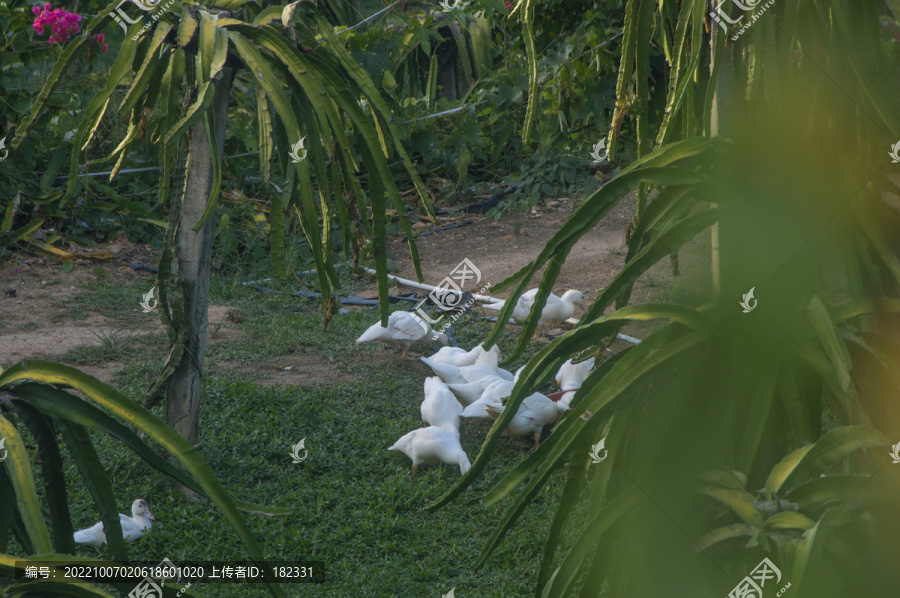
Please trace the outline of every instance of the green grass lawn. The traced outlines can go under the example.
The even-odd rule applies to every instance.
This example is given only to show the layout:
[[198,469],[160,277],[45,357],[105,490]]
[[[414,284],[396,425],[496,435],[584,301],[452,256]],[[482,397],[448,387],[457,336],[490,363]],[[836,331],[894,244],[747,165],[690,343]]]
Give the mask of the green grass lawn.
[[[419,409],[427,366],[376,347],[356,347],[354,339],[378,318],[374,312],[360,311],[335,315],[327,333],[323,333],[320,305],[313,301],[257,292],[218,279],[214,284],[212,302],[240,309],[244,320],[226,325],[235,330],[210,344],[207,357],[207,394],[201,417],[201,453],[233,496],[249,502],[291,507],[292,513],[285,517],[246,516],[267,558],[286,561],[313,560],[326,562],[326,584],[285,586],[288,596],[356,596],[441,597],[454,587],[456,597],[532,595],[545,539],[564,480],[559,473],[480,571],[472,571],[475,560],[506,509],[506,501],[487,508],[474,500],[526,455],[531,443],[503,438],[492,462],[474,488],[443,509],[424,512],[425,505],[452,487],[460,475],[457,467],[421,468],[419,480],[411,479],[409,459],[386,449],[403,434],[421,425]],[[248,558],[235,532],[209,501],[189,502],[178,486],[108,437],[92,433],[124,513],[136,497],[146,498],[156,518],[152,531],[130,547],[130,559],[141,561],[234,561]],[[149,387],[163,361],[167,342],[163,334],[124,335],[97,341],[98,349],[75,348],[63,359],[82,365],[114,361],[125,364],[112,383],[136,402]],[[284,386],[262,385],[260,366],[296,353],[315,353],[328,361],[344,381],[336,384]],[[83,290],[72,302],[81,308],[123,320],[123,328],[133,328],[133,310],[118,307],[136,304],[145,287],[103,283]],[[64,451],[71,512],[77,528],[93,524],[99,516],[74,464]],[[200,584],[191,588],[210,597],[268,596],[264,585]],[[454,325],[460,345],[469,348],[485,337],[490,326],[471,316]],[[463,447],[474,462],[489,427],[464,421],[461,433]],[[289,449],[303,437],[309,453],[305,461],[293,465]],[[79,546],[79,555],[105,557],[107,552]],[[508,331],[500,348],[510,350],[516,338]],[[236,360],[243,367],[223,367],[219,362]],[[162,418],[162,404],[153,410]]]

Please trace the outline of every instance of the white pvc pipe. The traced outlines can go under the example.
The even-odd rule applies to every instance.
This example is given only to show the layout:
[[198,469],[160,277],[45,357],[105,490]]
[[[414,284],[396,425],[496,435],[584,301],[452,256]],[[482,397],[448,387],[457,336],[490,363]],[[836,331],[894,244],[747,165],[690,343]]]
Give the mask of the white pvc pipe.
[[617,333],[617,338],[631,343],[636,345],[641,343],[641,340],[631,336],[619,333],[618,335]]
[[[388,278],[393,280],[404,286],[432,292],[439,288],[425,283],[421,283],[389,274],[386,274]],[[501,301],[501,300],[486,295],[472,294],[475,300],[485,303],[493,303]],[[375,275],[376,271],[372,269],[363,267],[369,273]],[[443,292],[453,292],[453,291],[445,289]]]

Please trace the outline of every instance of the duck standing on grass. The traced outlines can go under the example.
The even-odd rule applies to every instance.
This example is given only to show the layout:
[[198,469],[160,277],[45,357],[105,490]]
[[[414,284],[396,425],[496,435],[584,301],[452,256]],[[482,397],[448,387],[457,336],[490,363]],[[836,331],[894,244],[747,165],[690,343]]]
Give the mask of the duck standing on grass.
[[458,464],[463,475],[471,468],[470,462],[459,441],[459,431],[453,427],[449,430],[435,426],[430,426],[411,431],[394,443],[388,450],[404,452],[412,461],[412,476],[414,480],[417,476],[417,466],[438,464],[440,469],[443,463],[450,465]]
[[[129,542],[133,542],[140,538],[152,528],[152,522],[155,518],[151,512],[145,500],[138,498],[132,503],[132,517],[121,513],[119,517],[124,539]],[[90,527],[74,532],[73,537],[75,542],[81,544],[88,544],[98,548],[107,542],[104,525],[102,520]]]
[[[534,443],[533,450],[538,448],[542,429],[546,425],[556,422],[562,412],[568,410],[568,406],[553,401],[541,393],[533,393],[523,400],[513,418],[503,432],[510,436],[524,436],[534,434]],[[496,420],[502,413],[506,406],[486,405],[485,410],[490,417]]]
[[[560,297],[550,293],[540,315],[536,332],[544,336],[544,324],[562,322],[574,316],[576,306],[585,311],[583,293],[577,290],[569,290]],[[538,292],[537,288],[524,292],[517,301],[511,316],[514,320],[521,321],[527,319],[535,305],[535,300]],[[499,312],[505,305],[505,300],[496,303],[484,305],[482,308]]]
[[436,342],[444,346],[449,344],[449,338],[444,333],[435,333],[426,321],[413,313],[404,311],[398,311],[390,314],[387,328],[383,327],[379,321],[371,326],[356,340],[357,344],[372,342],[379,342],[391,345],[401,346],[403,350],[402,354],[404,358],[408,356],[409,347],[414,344]]

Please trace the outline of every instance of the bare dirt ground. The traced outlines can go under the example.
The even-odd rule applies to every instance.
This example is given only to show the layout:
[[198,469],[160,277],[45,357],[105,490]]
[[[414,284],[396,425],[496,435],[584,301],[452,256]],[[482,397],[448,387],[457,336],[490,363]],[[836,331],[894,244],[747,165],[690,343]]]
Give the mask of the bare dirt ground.
[[[112,332],[115,321],[105,316],[89,312],[83,315],[67,313],[66,305],[82,284],[90,285],[98,281],[91,269],[99,264],[87,260],[70,272],[62,273],[62,265],[55,260],[22,254],[0,265],[0,321],[4,325],[0,329],[0,362],[4,367],[28,357],[61,355],[73,348],[97,342],[95,333]],[[102,267],[111,281],[128,283],[137,278],[147,278],[149,287],[150,274],[134,272],[126,264],[116,267],[103,263]]]
[[251,372],[260,376],[254,383],[264,386],[276,386],[309,385],[311,381],[315,384],[324,385],[351,382],[355,379],[347,374],[339,373],[335,364],[324,357],[311,353],[295,353],[278,357],[273,360],[264,361],[258,360],[246,363],[235,360],[222,360],[215,363],[217,368],[228,368]]
[[[124,309],[125,321],[72,305],[71,300],[81,287],[91,288],[101,279],[129,286],[140,280],[148,290],[153,284],[154,274],[131,269],[129,262],[155,266],[158,256],[148,247],[131,244],[122,236],[116,243],[105,245],[117,259],[106,261],[79,258],[73,271],[63,272],[63,264],[53,259],[18,253],[0,265],[0,367],[6,368],[26,358],[58,359],[76,347],[99,347],[104,336],[124,331],[128,335],[162,334],[163,330],[156,315],[142,314],[136,297],[133,314]],[[531,261],[576,208],[575,200],[559,198],[517,217],[508,214],[498,221],[480,216],[467,217],[474,223],[417,239],[424,280],[436,285],[467,257],[481,270],[481,285],[500,282]],[[559,295],[571,287],[584,292],[587,306],[623,266],[626,250],[624,235],[636,207],[633,193],[618,203],[610,213],[575,245],[563,267],[553,291]],[[347,376],[325,358],[316,354],[296,353],[260,363],[221,362],[208,364],[217,368],[233,368],[260,373],[259,384],[330,383],[345,381]],[[673,281],[668,260],[663,260],[635,284],[631,302],[671,300]],[[216,325],[227,319],[230,308],[224,305],[210,305],[211,345],[242,334],[236,327]],[[690,244],[701,251],[681,251],[682,282],[691,279],[690,272],[704,267],[704,241],[698,237]],[[392,238],[390,244],[401,277],[415,279],[405,239]],[[122,367],[117,361],[109,361],[100,365],[77,366],[106,382]],[[440,218],[439,226],[462,218]],[[363,295],[376,296],[375,283]],[[528,287],[536,286],[540,278],[535,278]],[[432,226],[418,226],[420,233]],[[495,294],[504,298],[508,291]]]
[[[418,238],[417,243],[424,279],[430,284],[439,284],[465,257],[473,262],[483,275],[480,284],[497,284],[533,260],[577,207],[573,199],[556,199],[521,215],[518,235],[515,216],[507,215],[498,221],[480,216],[471,216],[452,220],[474,220],[472,224]],[[609,282],[622,267],[626,253],[625,232],[634,215],[636,202],[633,193],[620,201],[601,221],[574,246],[565,263],[553,291],[559,295],[569,289],[580,289],[588,299],[595,296],[595,292]],[[397,258],[398,276],[415,280],[415,275],[406,244],[402,239],[394,239],[390,248]],[[535,278],[530,286],[536,286],[540,278]],[[499,293],[504,298],[508,293]]]
[[[117,243],[104,245],[116,254],[116,260],[97,260],[77,258],[72,271],[64,272],[62,263],[54,259],[25,254],[16,255],[0,265],[0,367],[6,368],[25,359],[41,358],[56,359],[77,347],[93,347],[101,345],[104,337],[121,334],[124,338],[165,332],[157,316],[142,313],[137,298],[127,320],[113,318],[72,304],[72,298],[82,289],[97,285],[101,280],[129,286],[141,280],[148,289],[153,285],[154,275],[150,272],[133,270],[128,263],[155,264],[157,257],[149,248],[131,244],[121,237]],[[122,365],[114,360],[98,365],[76,365],[82,370],[108,383]],[[211,305],[209,309],[210,327],[227,318],[229,306]],[[240,333],[235,329],[222,329],[211,343]]]

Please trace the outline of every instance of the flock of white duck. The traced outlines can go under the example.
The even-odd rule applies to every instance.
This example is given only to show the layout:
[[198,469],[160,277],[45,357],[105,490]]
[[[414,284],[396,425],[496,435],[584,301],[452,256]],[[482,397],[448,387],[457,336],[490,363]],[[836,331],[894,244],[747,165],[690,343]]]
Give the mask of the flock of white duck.
[[[398,311],[389,316],[387,329],[378,322],[360,336],[356,343],[379,342],[402,347],[404,358],[412,345],[439,343],[443,347],[431,357],[421,358],[436,374],[425,379],[421,415],[427,426],[411,431],[399,439],[389,450],[404,452],[412,461],[412,476],[416,478],[418,465],[459,465],[462,475],[470,469],[470,462],[459,441],[460,421],[466,418],[496,420],[504,410],[503,400],[510,395],[520,372],[513,374],[499,367],[500,353],[496,345],[487,351],[480,345],[469,351],[449,346],[449,338],[442,333],[435,333],[424,320],[410,312]],[[568,410],[572,398],[593,367],[595,359],[591,358],[578,364],[567,361],[555,376],[561,392],[552,394],[557,400],[540,393],[534,393],[525,398],[505,431],[508,435],[521,436],[534,435],[536,449],[544,426],[554,423],[563,412]],[[576,290],[569,290],[561,297],[550,294],[539,318],[538,331],[543,335],[545,324],[565,321],[573,316],[575,307],[583,307],[583,294]],[[119,514],[124,539],[133,543],[151,529],[154,518],[146,501],[139,498],[132,503],[132,515]],[[99,548],[107,542],[104,524],[100,522],[72,534],[75,542]],[[511,316],[518,321],[527,318],[534,305],[537,289],[533,289],[520,296]],[[505,301],[482,306],[487,310],[500,311]]]
[[[462,475],[470,469],[471,464],[459,441],[459,430],[462,419],[496,420],[504,410],[503,399],[510,396],[521,369],[514,374],[498,366],[500,359],[499,348],[495,345],[488,351],[481,344],[468,351],[449,346],[445,335],[433,332],[427,322],[410,312],[399,311],[391,314],[386,328],[376,323],[360,336],[356,343],[379,342],[402,347],[404,357],[412,345],[438,343],[444,345],[435,355],[420,358],[436,374],[424,380],[424,397],[420,409],[422,419],[426,426],[407,433],[388,449],[406,454],[412,461],[412,477],[416,478],[418,465],[459,465]],[[538,448],[542,428],[555,422],[567,410],[575,394],[594,366],[594,358],[575,364],[568,360],[555,376],[561,391],[550,396],[535,392],[525,398],[504,433],[511,436],[534,436],[534,448]],[[539,330],[542,335],[546,324],[564,321],[572,317],[575,307],[583,307],[583,296],[580,291],[570,290],[561,297],[551,294],[539,318]],[[533,307],[537,288],[523,294],[513,311],[513,319],[520,320],[527,318]],[[496,312],[502,308],[503,302],[483,306]]]

